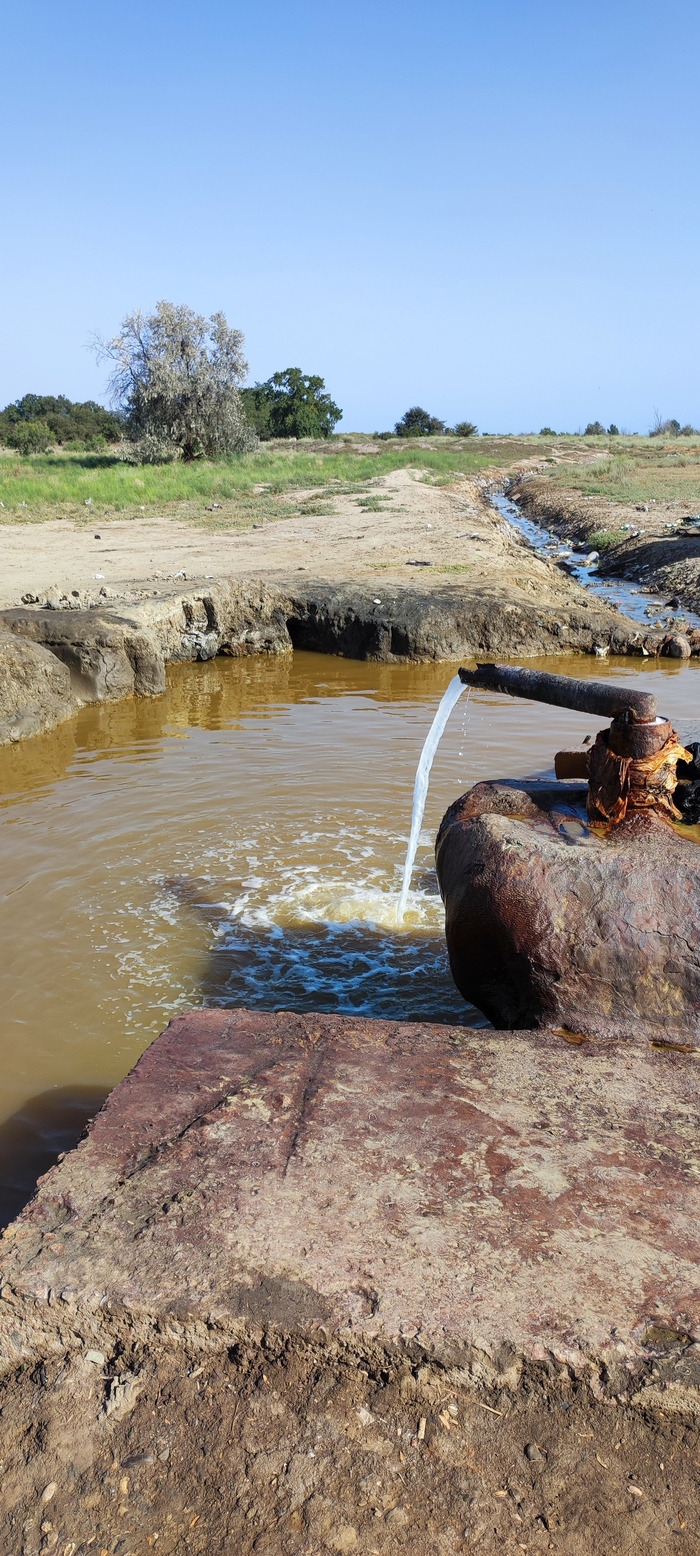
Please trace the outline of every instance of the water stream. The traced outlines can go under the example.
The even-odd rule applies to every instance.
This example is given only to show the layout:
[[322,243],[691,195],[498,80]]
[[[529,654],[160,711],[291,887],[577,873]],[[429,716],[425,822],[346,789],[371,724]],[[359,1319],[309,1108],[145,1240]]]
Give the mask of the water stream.
[[673,613],[666,611],[664,598],[640,587],[623,578],[603,578],[598,571],[598,557],[589,562],[590,550],[578,554],[554,534],[525,515],[516,503],[502,494],[492,494],[491,502],[509,524],[520,532],[538,556],[551,560],[565,560],[571,575],[591,593],[610,608],[617,608],[631,619],[642,623],[648,630],[657,623],[669,629],[681,621],[692,627],[700,627],[700,616],[686,609]]
[[414,786],[411,825],[397,910],[397,923],[401,926],[405,914],[423,819],[433,761],[452,710],[466,688],[457,673],[450,682],[441,700],[422,749],[417,769]]

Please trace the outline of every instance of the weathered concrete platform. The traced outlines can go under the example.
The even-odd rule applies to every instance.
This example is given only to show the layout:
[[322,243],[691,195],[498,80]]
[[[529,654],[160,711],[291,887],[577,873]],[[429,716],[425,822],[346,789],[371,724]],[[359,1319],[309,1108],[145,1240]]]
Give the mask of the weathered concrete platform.
[[[559,1549],[573,1552],[694,1550],[683,1533],[700,1511],[695,1471],[700,1393],[700,1183],[698,1175],[698,1060],[670,1048],[571,1041],[553,1031],[503,1033],[336,1018],[211,1010],[179,1017],[111,1096],[84,1142],[43,1180],[37,1196],[0,1242],[0,1341],[5,1380],[6,1486],[15,1522],[8,1552],[42,1550],[41,1519],[76,1546],[96,1533],[111,1552],[113,1530],[132,1531],[123,1551],[141,1552],[158,1529],[160,1550],[301,1552]],[[44,1437],[27,1457],[26,1436],[37,1413],[45,1419]],[[54,1482],[57,1513],[41,1513],[40,1493]],[[123,1482],[121,1524],[106,1490]],[[592,1534],[590,1497],[598,1497],[600,1539]],[[130,1501],[134,1477],[142,1476],[145,1502]]]

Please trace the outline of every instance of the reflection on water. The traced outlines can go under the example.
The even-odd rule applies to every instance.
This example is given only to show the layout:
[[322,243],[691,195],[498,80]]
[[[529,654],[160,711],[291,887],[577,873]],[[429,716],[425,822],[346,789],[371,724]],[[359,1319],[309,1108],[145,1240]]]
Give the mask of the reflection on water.
[[[11,1119],[0,1145],[0,1182],[6,1184],[5,1213],[14,1213],[32,1175],[27,1163],[47,1165],[172,1016],[188,1006],[225,1003],[480,1024],[484,1018],[461,1001],[451,982],[444,949],[442,909],[432,867],[433,836],[446,806],[475,779],[549,770],[556,747],[595,731],[601,721],[479,692],[455,710],[436,757],[404,926],[396,925],[396,903],[409,828],[414,772],[423,741],[454,666],[381,666],[301,653],[280,660],[216,661],[172,668],[163,698],[85,710],[54,733],[0,752],[0,923],[4,953],[0,970],[0,1121]],[[578,658],[537,662],[542,667],[654,686],[664,714],[693,713],[697,667],[666,661],[662,667]]]

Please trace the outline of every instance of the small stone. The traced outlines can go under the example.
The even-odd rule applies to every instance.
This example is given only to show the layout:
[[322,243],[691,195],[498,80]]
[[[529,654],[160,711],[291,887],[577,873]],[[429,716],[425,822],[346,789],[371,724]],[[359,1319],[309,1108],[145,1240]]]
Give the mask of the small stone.
[[347,1552],[353,1550],[357,1544],[358,1537],[356,1529],[351,1525],[347,1525],[339,1527],[331,1536],[329,1542],[331,1549],[341,1553]]
[[375,1418],[371,1412],[364,1407],[358,1407],[358,1417],[362,1426],[365,1427],[373,1423]]
[[407,1512],[403,1507],[398,1506],[387,1513],[385,1522],[390,1525],[397,1527],[406,1525],[409,1521],[409,1516]]
[[544,1462],[544,1456],[536,1443],[530,1442],[525,1445],[524,1453],[527,1459],[531,1462]]
[[57,1490],[57,1483],[54,1481],[50,1481],[45,1487],[41,1495],[41,1500],[42,1504],[48,1504],[53,1498]]
[[105,1356],[101,1351],[91,1349],[86,1352],[85,1360],[100,1367],[105,1365]]

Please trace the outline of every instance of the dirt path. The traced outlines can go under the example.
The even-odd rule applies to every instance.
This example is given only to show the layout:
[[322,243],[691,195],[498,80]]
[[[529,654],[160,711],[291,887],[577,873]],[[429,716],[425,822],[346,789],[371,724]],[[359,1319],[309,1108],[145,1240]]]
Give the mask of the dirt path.
[[463,480],[448,487],[431,485],[404,468],[373,482],[360,494],[329,496],[317,491],[294,498],[295,514],[258,527],[206,530],[167,516],[138,519],[96,518],[88,527],[60,519],[38,524],[6,525],[1,529],[0,609],[19,604],[25,592],[40,597],[53,589],[60,593],[113,591],[117,598],[134,594],[133,586],[154,585],[180,577],[307,575],[335,582],[382,580],[412,586],[429,581],[431,589],[461,581],[488,594],[550,605],[580,603],[586,594],[554,565],[538,561],[485,500],[486,481]]

